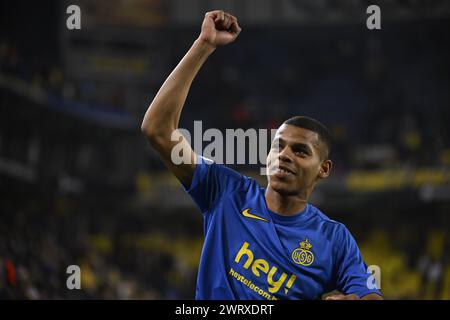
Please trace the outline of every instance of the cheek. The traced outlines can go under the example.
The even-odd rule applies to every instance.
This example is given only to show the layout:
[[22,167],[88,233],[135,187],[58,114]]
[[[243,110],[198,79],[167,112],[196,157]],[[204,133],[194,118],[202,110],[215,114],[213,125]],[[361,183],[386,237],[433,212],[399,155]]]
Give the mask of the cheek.
[[269,166],[273,163],[274,159],[276,159],[276,153],[271,150],[268,155],[266,159],[266,165]]
[[320,168],[320,164],[315,161],[314,161],[303,159],[303,161],[299,161],[298,164],[298,165],[302,170],[306,176],[310,177],[314,177],[318,175]]

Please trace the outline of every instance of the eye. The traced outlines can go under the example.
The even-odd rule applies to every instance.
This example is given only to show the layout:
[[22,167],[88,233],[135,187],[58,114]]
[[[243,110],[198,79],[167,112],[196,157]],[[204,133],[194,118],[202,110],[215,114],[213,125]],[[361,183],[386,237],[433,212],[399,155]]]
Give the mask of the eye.
[[283,147],[283,145],[277,141],[275,142],[273,142],[271,146],[271,148],[276,150],[278,151],[282,149]]
[[294,149],[294,153],[297,155],[304,157],[309,156],[309,155],[308,151],[304,148],[299,148],[295,150]]

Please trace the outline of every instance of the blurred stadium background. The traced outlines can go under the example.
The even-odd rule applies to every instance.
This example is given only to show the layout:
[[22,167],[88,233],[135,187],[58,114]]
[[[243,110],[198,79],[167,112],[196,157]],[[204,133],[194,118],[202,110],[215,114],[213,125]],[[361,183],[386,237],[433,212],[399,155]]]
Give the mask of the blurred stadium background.
[[[197,37],[204,12],[221,7],[237,15],[244,30],[236,43],[214,53],[193,85],[180,126],[191,129],[194,120],[203,120],[203,128],[274,128],[291,115],[303,114],[318,118],[332,128],[336,143],[332,157],[336,166],[331,178],[319,185],[312,201],[331,217],[346,224],[355,237],[367,263],[381,266],[381,288],[387,299],[450,299],[450,71],[450,2],[442,0],[338,1],[274,0],[202,0],[54,1],[1,1],[0,26],[0,299],[193,299],[197,267],[202,244],[202,217],[178,184],[165,169],[140,132],[141,118],[160,85]],[[382,13],[382,31],[368,31],[365,25],[366,7],[378,3]],[[78,264],[82,271],[82,291],[66,289],[67,265]],[[66,7],[71,4],[80,5],[82,30],[70,31],[66,29]],[[233,167],[257,178],[259,167],[241,165]]]

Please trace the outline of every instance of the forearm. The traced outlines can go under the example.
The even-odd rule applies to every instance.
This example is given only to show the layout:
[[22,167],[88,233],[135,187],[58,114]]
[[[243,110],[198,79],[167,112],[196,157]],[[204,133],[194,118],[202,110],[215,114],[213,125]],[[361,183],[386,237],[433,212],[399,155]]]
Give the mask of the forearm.
[[163,136],[169,140],[173,130],[177,129],[182,109],[188,94],[191,84],[201,67],[209,56],[215,49],[215,47],[198,39],[197,39],[177,66],[165,81],[150,105],[144,117],[142,124],[142,130],[148,138]]
[[343,294],[338,292],[338,293],[331,294],[326,297],[325,296],[325,300],[383,300],[383,297],[375,293],[371,293],[364,296],[360,298],[358,295],[354,294]]
[[373,294],[369,294],[362,297],[361,300],[383,300],[383,297],[375,293],[371,293]]
[[[235,17],[220,10],[216,10],[205,14],[200,35],[177,66],[166,80],[156,95],[145,114],[140,128],[167,167],[186,187],[190,185],[195,167],[196,156],[189,143],[185,137],[177,132],[181,112],[193,80],[208,57],[217,47],[233,42],[237,37],[241,30]],[[179,146],[182,154],[174,152],[175,146]],[[176,132],[180,135],[172,135]]]

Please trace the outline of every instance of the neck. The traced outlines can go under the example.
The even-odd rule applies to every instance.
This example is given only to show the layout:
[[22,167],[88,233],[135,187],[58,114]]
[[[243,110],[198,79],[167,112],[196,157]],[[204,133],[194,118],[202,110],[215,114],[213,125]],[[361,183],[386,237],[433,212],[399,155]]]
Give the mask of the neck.
[[279,214],[289,216],[296,214],[306,208],[309,193],[307,192],[303,195],[299,194],[291,195],[283,195],[278,192],[274,190],[268,185],[267,190],[266,188],[265,198],[267,206],[270,210]]

